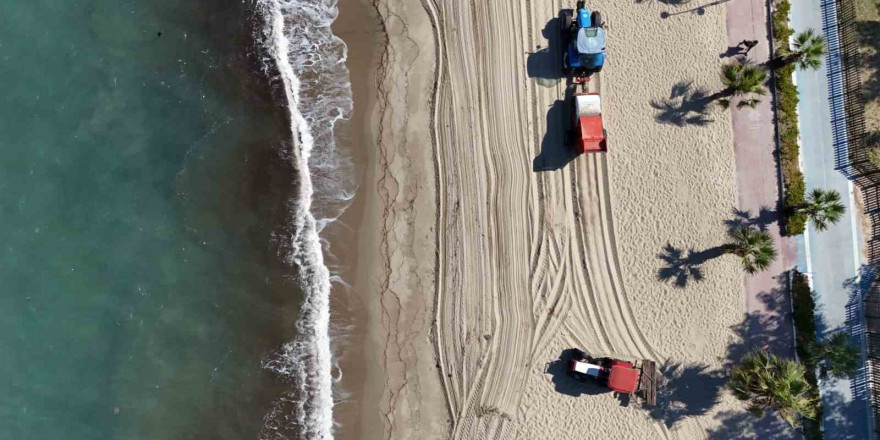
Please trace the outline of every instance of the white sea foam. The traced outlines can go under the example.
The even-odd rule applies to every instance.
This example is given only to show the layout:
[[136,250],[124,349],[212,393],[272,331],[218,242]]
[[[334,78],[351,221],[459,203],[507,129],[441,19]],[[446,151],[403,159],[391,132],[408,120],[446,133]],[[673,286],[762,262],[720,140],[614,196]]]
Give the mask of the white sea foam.
[[353,183],[348,158],[337,151],[333,135],[334,124],[352,113],[352,101],[348,70],[345,65],[346,48],[343,42],[332,34],[330,26],[337,16],[336,0],[257,0],[257,5],[265,21],[263,43],[280,78],[287,98],[294,141],[292,158],[299,173],[298,193],[291,203],[290,251],[287,260],[298,267],[303,303],[296,325],[297,336],[272,357],[264,362],[264,366],[289,381],[296,388],[277,402],[273,411],[266,415],[261,439],[287,439],[287,433],[295,432],[303,438],[324,440],[333,438],[333,371],[338,368],[331,354],[330,327],[330,306],[331,274],[324,261],[320,232],[326,224],[339,216],[352,197]]

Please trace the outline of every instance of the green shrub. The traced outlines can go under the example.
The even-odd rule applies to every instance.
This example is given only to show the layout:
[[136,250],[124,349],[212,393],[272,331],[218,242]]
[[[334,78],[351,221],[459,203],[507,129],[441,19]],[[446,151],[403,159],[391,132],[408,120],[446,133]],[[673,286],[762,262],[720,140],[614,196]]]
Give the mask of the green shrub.
[[793,273],[791,291],[793,307],[793,319],[797,332],[796,343],[796,347],[798,355],[809,369],[813,369],[813,363],[808,361],[810,357],[808,350],[809,346],[816,341],[816,334],[815,312],[816,304],[806,276],[798,271]]
[[787,0],[782,0],[780,1],[776,1],[772,17],[773,30],[775,39],[787,42],[789,37],[793,34],[793,30],[788,26],[788,18],[791,5]]
[[[793,319],[796,332],[796,351],[801,361],[807,369],[805,378],[814,388],[815,395],[818,396],[816,369],[816,361],[810,357],[809,348],[816,343],[817,337],[815,312],[816,304],[806,276],[800,272],[794,271],[792,278],[791,290],[793,310]],[[814,420],[807,419],[803,421],[803,434],[807,440],[820,440],[824,437],[821,430],[822,408],[820,403],[817,416]]]
[[786,180],[786,188],[783,217],[785,220],[785,231],[786,235],[797,235],[801,234],[805,231],[807,222],[807,216],[802,213],[795,213],[792,208],[805,202],[805,184],[803,174],[796,169],[790,173]]
[[[794,65],[786,65],[775,71],[776,101],[779,134],[780,162],[785,192],[782,217],[784,223],[783,232],[787,235],[799,235],[805,231],[807,219],[804,214],[795,212],[794,208],[804,202],[805,196],[805,186],[803,176],[799,168],[798,123],[797,107],[798,103],[797,89],[792,79]],[[775,44],[777,48],[787,47],[788,39],[793,32],[788,24],[788,17],[790,6],[788,0],[775,1],[773,16],[773,25]]]

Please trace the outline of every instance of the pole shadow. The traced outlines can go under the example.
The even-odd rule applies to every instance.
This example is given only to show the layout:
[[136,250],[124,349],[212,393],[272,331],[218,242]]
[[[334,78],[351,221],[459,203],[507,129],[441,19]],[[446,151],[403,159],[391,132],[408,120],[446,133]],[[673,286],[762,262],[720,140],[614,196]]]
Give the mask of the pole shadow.
[[692,0],[634,0],[634,4],[647,4],[653,1],[663,4],[671,6],[675,6],[684,5]]
[[725,3],[732,0],[716,0],[716,1],[709,3],[687,10],[672,13],[664,11],[660,15],[661,19],[666,19],[672,16],[680,15],[689,13],[700,16],[705,15],[707,8]]

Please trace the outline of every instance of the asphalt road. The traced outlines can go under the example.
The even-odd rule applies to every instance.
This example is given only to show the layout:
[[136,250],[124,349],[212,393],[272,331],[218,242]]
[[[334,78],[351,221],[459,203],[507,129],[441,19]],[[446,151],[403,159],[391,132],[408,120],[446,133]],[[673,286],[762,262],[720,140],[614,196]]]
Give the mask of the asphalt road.
[[[811,225],[804,239],[807,265],[806,272],[810,275],[818,306],[820,336],[846,328],[847,305],[857,280],[861,260],[852,206],[852,185],[835,167],[834,147],[831,128],[831,115],[825,64],[818,69],[810,71],[797,70],[796,77],[800,101],[798,108],[801,134],[801,159],[807,190],[818,188],[837,190],[843,197],[848,212],[840,222],[819,233]],[[826,440],[855,440],[871,438],[867,404],[862,398],[854,398],[851,380],[826,380],[820,384],[824,409],[823,425]],[[820,0],[791,0],[791,23],[796,33],[808,28],[822,32],[822,10]]]

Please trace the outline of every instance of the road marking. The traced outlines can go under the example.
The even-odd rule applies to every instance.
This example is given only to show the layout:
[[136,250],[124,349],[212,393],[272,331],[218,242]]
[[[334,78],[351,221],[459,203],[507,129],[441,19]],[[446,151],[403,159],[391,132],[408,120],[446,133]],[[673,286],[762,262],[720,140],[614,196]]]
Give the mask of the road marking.
[[854,187],[851,180],[847,180],[847,184],[849,192],[850,202],[851,209],[849,213],[853,239],[854,264],[857,276],[857,280],[860,280],[861,257],[860,246],[860,242],[858,230],[857,215],[855,209],[857,206],[855,202]]
[[808,225],[804,233],[804,238],[806,265],[806,272],[803,273],[807,276],[808,284],[812,291],[813,287],[813,277],[811,260],[810,243],[810,229]]

